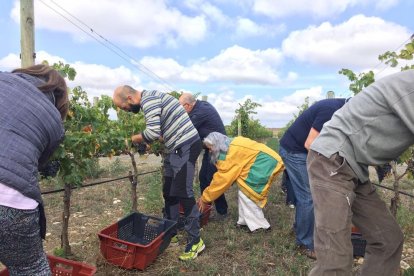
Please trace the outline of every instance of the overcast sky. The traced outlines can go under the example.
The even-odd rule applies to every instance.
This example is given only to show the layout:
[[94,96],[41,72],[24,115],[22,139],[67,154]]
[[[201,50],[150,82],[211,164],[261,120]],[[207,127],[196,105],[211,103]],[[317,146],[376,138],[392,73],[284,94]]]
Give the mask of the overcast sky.
[[[262,105],[258,110],[257,118],[267,127],[282,127],[289,121],[308,95],[312,101],[325,98],[327,91],[333,90],[338,98],[350,96],[348,80],[337,72],[344,67],[357,72],[375,70],[379,78],[396,71],[378,61],[378,55],[390,50],[398,50],[410,37],[414,30],[413,12],[414,1],[408,0],[244,0],[116,0],[35,0],[35,40],[37,57],[36,62],[47,60],[51,62],[63,61],[72,65],[78,73],[75,81],[70,86],[81,85],[91,97],[104,94],[112,96],[113,89],[118,85],[127,84],[139,89],[157,89],[167,92],[173,90],[190,92],[208,96],[208,100],[216,107],[226,124],[233,119],[235,109],[248,98]],[[20,50],[19,1],[1,1],[0,18],[0,71],[7,71],[20,66],[19,54]]]

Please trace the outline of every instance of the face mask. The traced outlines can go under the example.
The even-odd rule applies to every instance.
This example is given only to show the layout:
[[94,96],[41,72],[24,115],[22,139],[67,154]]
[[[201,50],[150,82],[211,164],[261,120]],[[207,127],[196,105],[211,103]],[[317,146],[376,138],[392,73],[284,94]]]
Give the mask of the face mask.
[[139,112],[141,108],[141,105],[139,104],[130,104],[130,106],[129,111],[135,113],[135,114]]

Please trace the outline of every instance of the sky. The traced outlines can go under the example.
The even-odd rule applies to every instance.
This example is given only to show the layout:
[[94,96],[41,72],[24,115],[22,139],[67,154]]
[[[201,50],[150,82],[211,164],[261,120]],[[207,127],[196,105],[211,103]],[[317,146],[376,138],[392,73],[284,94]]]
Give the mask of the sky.
[[[34,0],[36,64],[46,60],[50,63],[61,61],[70,64],[77,72],[76,80],[67,83],[72,87],[80,85],[90,96],[111,95],[117,86],[127,84],[137,89],[190,92],[207,98],[217,109],[225,124],[229,124],[234,117],[237,108],[248,99],[260,104],[254,117],[267,127],[284,127],[308,96],[312,102],[325,98],[328,91],[334,91],[336,97],[351,97],[348,78],[337,73],[344,67],[358,73],[373,70],[377,79],[398,71],[379,61],[377,57],[387,51],[397,51],[409,40],[414,31],[413,11],[414,0],[321,0],[139,0]],[[20,1],[5,0],[0,2],[0,71],[9,71],[20,66]]]

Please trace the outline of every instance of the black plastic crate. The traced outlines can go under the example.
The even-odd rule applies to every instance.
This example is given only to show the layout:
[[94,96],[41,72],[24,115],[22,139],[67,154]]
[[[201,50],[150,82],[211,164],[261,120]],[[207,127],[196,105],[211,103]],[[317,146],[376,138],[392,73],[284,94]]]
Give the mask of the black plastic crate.
[[176,225],[174,221],[163,219],[145,215],[140,213],[132,213],[132,214],[118,221],[118,225],[117,238],[122,240],[137,244],[146,245],[150,243],[157,238],[160,234],[164,233],[163,241],[160,246],[159,253],[162,253],[168,246],[172,237],[173,230],[175,229]]
[[351,240],[353,247],[353,253],[354,257],[363,257],[365,254],[366,240],[362,238],[362,235],[358,233],[352,233],[351,236]]

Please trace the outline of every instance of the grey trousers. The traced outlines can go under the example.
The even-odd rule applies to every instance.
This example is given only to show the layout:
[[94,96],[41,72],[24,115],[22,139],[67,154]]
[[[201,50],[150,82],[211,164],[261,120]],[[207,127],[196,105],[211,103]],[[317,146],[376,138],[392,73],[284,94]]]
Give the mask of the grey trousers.
[[367,241],[364,263],[359,273],[364,276],[379,275],[389,276],[398,275],[403,245],[403,233],[384,202],[380,199],[373,185],[369,182],[361,183],[354,172],[344,158],[335,153],[329,159],[314,151],[310,151],[307,160],[307,166],[314,205],[315,221],[314,241],[317,260],[309,275],[321,276],[326,275],[351,275],[353,256],[351,238],[351,222],[360,229],[363,236]]
[[200,238],[199,210],[194,197],[193,186],[193,182],[195,170],[195,162],[201,151],[201,141],[197,138],[193,143],[185,145],[173,152],[168,154],[164,160],[164,173],[163,194],[165,205],[164,209],[166,218],[171,220],[178,221],[179,215],[179,204],[181,204],[184,210],[185,220],[184,228],[188,235],[188,246],[199,242]]

